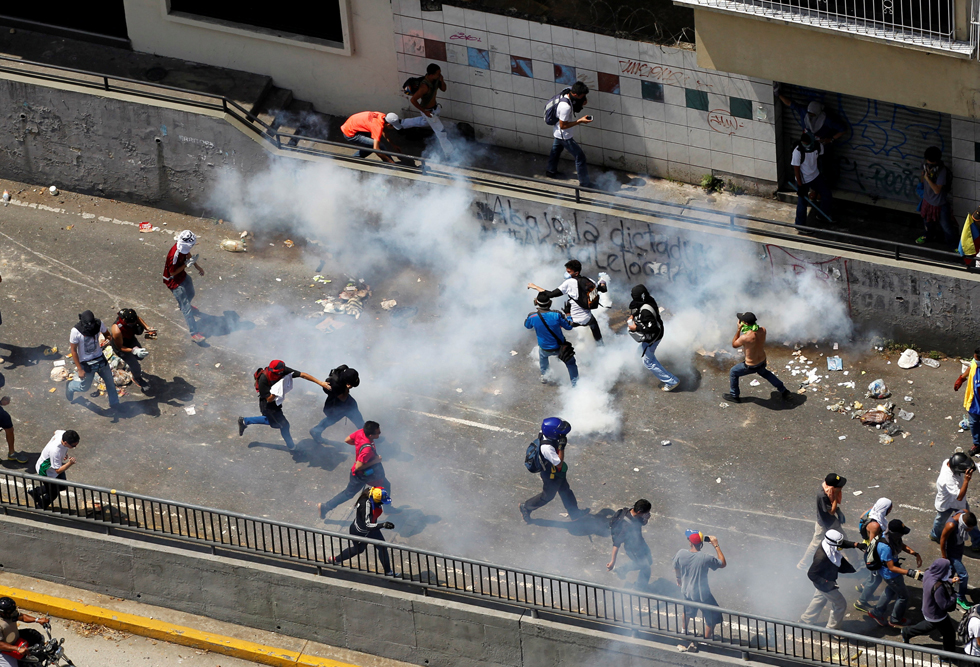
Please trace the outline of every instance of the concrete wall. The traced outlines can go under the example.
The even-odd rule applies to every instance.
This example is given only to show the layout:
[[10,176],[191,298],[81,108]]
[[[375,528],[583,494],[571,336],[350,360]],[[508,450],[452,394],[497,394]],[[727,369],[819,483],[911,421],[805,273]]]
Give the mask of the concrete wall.
[[588,667],[599,665],[634,667],[658,665],[723,665],[734,660],[702,653],[695,658],[677,652],[673,642],[664,644],[532,618],[528,613],[501,611],[423,596],[418,593],[385,589],[136,541],[76,530],[0,515],[0,566],[3,570],[252,627],[430,667]]
[[[441,11],[422,11],[419,0],[393,0],[400,79],[423,74],[429,61],[440,64],[449,89],[440,96],[444,118],[471,123],[483,142],[547,155],[551,148],[553,129],[542,122],[545,102],[577,79],[590,86],[588,111],[597,119],[591,125],[575,128],[575,136],[592,163],[688,182],[698,182],[705,173],[730,178],[755,191],[773,192],[776,179],[776,125],[772,82],[699,68],[694,52],[527,21],[443,4]],[[402,110],[412,116],[419,114],[403,99]]]
[[[364,110],[381,110],[398,103],[400,97],[392,32],[392,13],[390,0],[349,0],[353,51],[349,57],[301,40],[271,40],[258,32],[221,30],[204,22],[190,24],[175,20],[164,12],[165,0],[124,0],[128,32],[134,50],[268,75],[272,77],[276,85],[292,90],[296,98],[312,102],[319,111],[345,116]],[[268,11],[302,11],[299,7],[269,6]]]
[[925,108],[967,118],[980,118],[980,63],[974,60],[941,55],[859,39],[845,34],[833,34],[777,22],[700,9],[695,9],[698,66],[706,68],[778,81],[905,105],[915,108]]

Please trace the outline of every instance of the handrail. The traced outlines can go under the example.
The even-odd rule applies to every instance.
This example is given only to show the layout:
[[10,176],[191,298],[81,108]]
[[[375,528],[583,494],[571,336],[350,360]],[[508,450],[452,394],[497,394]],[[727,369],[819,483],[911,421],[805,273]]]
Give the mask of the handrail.
[[[869,256],[887,257],[917,265],[963,270],[967,274],[975,271],[972,265],[964,265],[961,257],[956,253],[839,231],[805,226],[736,213],[584,187],[475,167],[454,167],[430,158],[374,149],[372,153],[382,154],[396,159],[420,161],[420,168],[397,163],[371,162],[372,166],[403,173],[409,172],[489,185],[518,194],[531,194],[592,205],[618,212],[644,215],[765,237],[779,241],[793,240],[810,246],[849,251]],[[68,67],[40,63],[0,55],[0,71],[27,77],[77,85],[101,91],[116,92],[226,113],[240,122],[257,136],[285,151],[328,158],[343,162],[362,163],[367,159],[326,150],[319,146],[349,150],[360,150],[350,144],[298,134],[280,132],[234,101],[220,94],[188,90],[159,83],[101,74]],[[656,211],[622,202],[665,208],[672,212]],[[3,64],[4,62],[56,72],[38,71]],[[313,143],[317,148],[294,146],[293,141]],[[136,89],[119,84],[131,84],[140,87]],[[751,226],[748,222],[775,228]],[[155,91],[172,91],[180,96]],[[481,179],[470,174],[477,174],[489,178]],[[705,215],[692,217],[691,212]],[[800,230],[808,235],[798,237]]]
[[[712,606],[645,592],[630,591],[571,578],[502,566],[483,561],[205,507],[89,485],[5,470],[0,471],[0,508],[40,516],[54,516],[81,524],[121,527],[125,532],[167,536],[179,543],[206,545],[212,549],[270,558],[315,567],[321,576],[337,569],[352,570],[377,581],[400,582],[406,587],[445,591],[459,597],[494,601],[562,618],[583,620],[637,633],[697,640],[722,650],[772,656],[803,663],[846,665],[853,667],[939,667],[954,659],[959,663],[980,665],[980,659],[958,654]],[[696,621],[692,633],[682,624],[684,607],[721,615],[720,632],[706,640]],[[338,565],[332,561],[346,551],[358,552]],[[34,489],[46,490],[47,497],[39,499]]]

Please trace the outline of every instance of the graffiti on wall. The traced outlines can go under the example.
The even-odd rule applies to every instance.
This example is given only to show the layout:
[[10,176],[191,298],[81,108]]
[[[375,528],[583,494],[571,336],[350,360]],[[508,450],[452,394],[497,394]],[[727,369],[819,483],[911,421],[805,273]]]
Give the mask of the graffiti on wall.
[[708,124],[711,129],[722,134],[735,135],[739,129],[745,128],[739,119],[734,116],[728,111],[721,109],[715,109],[708,112],[707,119]]
[[846,301],[849,312],[851,308],[851,277],[848,270],[848,260],[838,256],[826,259],[813,260],[805,258],[802,253],[771,244],[765,244],[765,251],[768,256],[773,276],[798,277],[807,274],[822,282],[840,282],[842,296],[846,296]]
[[692,76],[684,70],[674,69],[664,65],[653,65],[628,59],[624,60],[619,60],[621,73],[659,82],[664,84],[696,89],[706,91],[714,86]]

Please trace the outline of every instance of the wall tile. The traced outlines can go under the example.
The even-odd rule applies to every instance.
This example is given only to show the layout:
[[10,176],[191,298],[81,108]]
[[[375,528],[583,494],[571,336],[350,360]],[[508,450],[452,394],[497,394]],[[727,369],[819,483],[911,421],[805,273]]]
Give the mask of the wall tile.
[[[513,91],[516,94],[527,96],[534,96],[535,93],[534,88],[534,80],[518,76],[515,76],[512,83]],[[542,102],[542,108],[544,103]]]
[[687,122],[688,126],[701,129],[705,129],[709,128],[709,124],[707,122],[707,113],[708,112],[694,109],[686,109]]
[[755,169],[755,178],[768,180],[769,181],[777,181],[777,174],[776,163],[762,160],[755,160],[754,171]]
[[444,22],[448,24],[463,26],[465,21],[464,16],[464,9],[449,5],[443,5],[443,9],[442,13]]
[[492,95],[492,105],[497,109],[510,112],[514,112],[514,97],[513,93],[491,89]]
[[475,68],[468,68],[470,75],[470,84],[476,87],[489,89],[490,85],[490,74],[488,70],[486,70]]
[[402,27],[402,21],[403,17],[398,14],[394,14],[393,16],[394,34],[404,34],[404,31]]
[[729,99],[729,110],[732,116],[742,119],[751,121],[753,114],[753,104],[751,100],[732,96]]
[[456,102],[468,103],[472,103],[471,86],[467,84],[447,84],[447,94],[451,93],[452,95],[451,99]]
[[494,125],[499,128],[509,130],[516,130],[515,119],[515,115],[513,111],[507,111],[496,107],[493,114],[494,120]]
[[[607,113],[612,112],[620,115],[622,111],[622,106],[620,96],[615,94],[602,92],[594,93],[590,92],[590,106],[594,109]],[[584,111],[589,112],[588,107]]]
[[541,42],[531,41],[531,54],[532,59],[553,63],[555,62],[554,49],[552,45]]
[[664,49],[655,44],[647,42],[638,42],[638,60],[648,64],[662,64],[664,56]]
[[625,155],[625,160],[622,167],[628,172],[639,175],[646,173],[646,157],[642,155],[638,155],[627,152]]
[[605,149],[617,151],[621,152],[624,151],[624,135],[620,132],[616,132],[602,129],[601,134],[602,147]]
[[575,48],[595,53],[596,50],[596,41],[594,33],[577,30],[573,30],[573,44]]
[[951,116],[951,131],[953,139],[962,139],[972,141],[976,141],[976,123],[969,119]]
[[711,169],[714,171],[720,171],[730,173],[732,172],[733,160],[733,156],[727,152],[710,151]]
[[597,53],[595,57],[596,61],[596,67],[598,71],[616,75],[620,74],[619,60],[617,56]]
[[486,48],[492,51],[508,55],[510,55],[511,51],[508,36],[490,32],[492,33],[488,33],[488,44]]
[[602,164],[605,166],[622,170],[625,168],[625,154],[622,150],[608,149],[602,149],[601,153],[602,157]]
[[668,143],[667,145],[668,159],[672,162],[677,162],[687,164],[690,162],[689,155],[689,148],[686,144]]
[[776,158],[776,153],[774,144],[766,141],[753,140],[753,158],[769,161],[774,161]]
[[664,97],[664,102],[669,105],[681,106],[682,107],[686,106],[686,102],[685,89],[681,87],[672,85],[663,85]]
[[[959,139],[954,137],[952,140],[952,151],[950,152],[952,157],[967,160],[973,160],[975,156],[974,140],[969,140]],[[959,175],[954,172],[954,182]]]
[[551,43],[557,46],[562,46],[574,48],[573,30],[559,26],[551,25]]
[[647,162],[647,173],[652,176],[659,178],[665,178],[669,176],[668,166],[669,162],[665,159],[660,159],[648,157]]
[[655,140],[661,142],[667,142],[666,128],[668,127],[666,122],[648,119],[644,119],[643,124],[643,136],[647,139]]
[[[539,99],[543,100],[542,105],[548,100],[558,93],[558,85],[554,83],[553,78],[536,78],[533,80],[534,86],[534,96]],[[534,65],[536,74],[538,71],[538,64],[536,61]],[[553,66],[547,64],[548,70],[553,72]]]
[[687,109],[682,106],[678,106],[666,104],[665,119],[668,123],[672,123],[677,125],[688,126],[688,118]]
[[666,111],[667,105],[662,103],[643,100],[643,117],[646,119],[650,119],[664,121],[666,116]]
[[460,121],[472,122],[473,120],[472,104],[459,102],[454,102],[453,109],[453,118]]
[[731,152],[732,154],[744,157],[754,157],[754,142],[751,138],[736,136],[731,136]]
[[485,14],[486,24],[486,29],[488,32],[503,35],[509,35],[507,17],[497,14],[487,13]]
[[428,63],[426,59],[422,57],[409,54],[405,54],[405,67],[410,72],[424,73]]
[[667,160],[668,156],[668,146],[667,142],[658,139],[644,138],[643,143],[646,155],[649,157]]
[[509,37],[510,49],[510,55],[518,57],[526,58],[530,60],[532,56],[530,40],[516,37]]
[[613,56],[618,56],[617,46],[615,37],[599,34],[595,34],[595,49],[598,54],[607,54]]
[[574,130],[573,135],[577,141],[585,145],[601,146],[601,129],[595,124],[577,126]]
[[600,126],[601,129],[623,133],[623,116],[619,113],[600,113],[595,115],[596,121],[594,124]]
[[732,153],[732,136],[713,131],[709,133],[709,148],[714,152]]
[[616,38],[617,51],[617,55],[622,58],[627,58],[635,60],[639,60],[639,45],[637,41]]
[[503,72],[491,71],[490,77],[491,79],[491,90],[512,93],[513,91],[513,79],[515,78],[510,72]]
[[689,138],[689,131],[686,125],[679,125],[668,122],[664,124],[665,130],[665,141],[672,143],[678,143],[687,145]]
[[544,103],[535,98],[524,95],[514,94],[514,111],[520,114],[543,117]]
[[472,47],[467,47],[468,54],[467,63],[470,67],[486,70],[490,70],[490,55],[487,50],[479,49]]
[[471,97],[471,101],[474,106],[491,107],[493,103],[492,91],[487,87],[477,87],[475,86],[470,88]]
[[396,61],[399,72],[399,79],[402,80],[410,75],[406,70],[404,58],[404,54],[400,53],[396,53]]
[[422,15],[425,20],[441,23],[445,23],[443,13],[441,10],[433,11],[422,9]]
[[400,0],[399,5],[399,13],[405,16],[420,18],[422,14],[419,0]]
[[729,111],[729,99],[727,96],[718,94],[711,92],[707,92],[707,99],[708,103],[707,108],[709,110],[721,110],[726,112]]
[[533,65],[530,59],[513,56],[510,58],[511,64],[511,74],[518,77],[533,78]]
[[402,17],[401,22],[403,34],[418,37],[423,37],[423,22],[421,18],[406,17]]
[[548,61],[542,61],[536,59],[532,61],[532,70],[535,79],[537,79],[554,82],[554,66],[552,62]]
[[439,103],[440,108],[441,106],[440,116],[447,118],[452,118],[454,109],[454,102],[448,99],[444,99],[440,98]]
[[710,170],[711,166],[710,151],[707,149],[694,147],[690,147],[689,150],[690,164],[703,170]]
[[620,76],[620,94],[625,97],[632,98],[642,98],[641,80],[633,78]]
[[551,26],[547,24],[539,23],[531,21],[529,25],[530,40],[550,44],[552,43]]
[[689,128],[688,139],[688,144],[692,147],[706,149],[710,148],[710,141],[709,130],[694,128]]
[[507,18],[508,27],[508,32],[509,36],[522,39],[529,40],[530,38],[530,33],[528,21],[521,19],[510,17]]
[[755,163],[754,159],[735,155],[733,158],[732,173],[755,179]]
[[669,177],[676,180],[687,182],[694,182],[700,179],[700,175],[697,168],[693,167],[689,164],[684,162],[678,162],[668,161],[668,169]]
[[428,39],[424,39],[424,47],[426,58],[430,60],[437,61],[441,63],[446,62],[447,58],[446,47],[447,46],[444,42]]
[[508,53],[490,52],[490,66],[493,71],[511,74],[511,59]]
[[708,102],[708,95],[703,91],[689,88],[685,88],[685,106],[689,109],[705,112],[710,108]]
[[576,78],[585,84],[592,91],[598,90],[598,85],[597,72],[594,70],[588,70],[581,68],[576,68]]
[[621,103],[622,113],[627,116],[631,116],[639,118],[643,118],[643,101],[639,99],[624,97],[621,96]]
[[495,124],[494,117],[494,110],[490,107],[477,106],[473,105],[473,114],[474,122],[485,125],[492,126]]
[[[446,45],[447,62],[463,65],[468,65],[468,53],[466,47],[456,44],[450,43]],[[463,79],[454,78],[454,80],[461,80]]]
[[522,133],[537,134],[540,130],[539,125],[543,125],[543,122],[539,118],[521,114],[515,114],[515,128],[518,132]]
[[424,57],[425,53],[424,46],[424,40],[420,37],[406,36],[402,36],[403,46],[403,52],[407,55],[419,57]]
[[574,63],[577,68],[595,71],[597,70],[596,55],[594,51],[588,51],[580,49],[574,49]]
[[665,102],[667,92],[665,88],[662,84],[652,81],[640,80],[642,99],[653,102]]
[[488,14],[475,10],[465,9],[463,10],[464,18],[464,23],[465,27],[480,31],[487,32],[487,18]]
[[575,65],[575,48],[558,45],[554,45],[552,48],[554,62],[571,65]]
[[394,33],[393,38],[394,46],[396,54],[404,54],[404,43],[405,35],[395,34]]
[[577,80],[575,67],[567,64],[554,63],[553,68],[555,83],[563,84],[570,87]]
[[530,152],[538,152],[538,143],[539,139],[536,135],[519,131],[516,133],[517,137],[516,141],[518,147],[522,150]]
[[[546,135],[538,135],[539,148],[539,152],[545,155],[549,154],[554,142],[554,137],[550,134]],[[565,150],[562,157],[567,159],[569,156]]]
[[644,128],[644,119],[640,116],[634,116],[627,114],[621,115],[623,131],[626,135],[643,136]]

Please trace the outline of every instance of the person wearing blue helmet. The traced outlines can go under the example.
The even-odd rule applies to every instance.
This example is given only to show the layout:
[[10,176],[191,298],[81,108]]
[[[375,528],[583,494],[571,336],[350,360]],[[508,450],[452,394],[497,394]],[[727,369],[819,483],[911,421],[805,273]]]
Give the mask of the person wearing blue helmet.
[[544,487],[541,493],[520,504],[519,508],[525,522],[530,523],[531,512],[549,503],[558,494],[570,518],[574,520],[588,513],[589,509],[579,509],[576,498],[567,481],[568,464],[564,462],[564,452],[571,427],[568,422],[556,417],[551,417],[543,420],[538,440],[539,445],[540,473]]
[[[350,526],[349,531],[352,536],[363,537],[383,542],[385,541],[380,529],[394,529],[394,524],[390,522],[380,522],[379,518],[383,512],[383,506],[391,504],[391,497],[387,490],[381,487],[368,487],[361,492],[355,504],[355,516]],[[328,564],[339,564],[346,560],[359,555],[367,549],[368,544],[358,541],[352,541],[351,545],[343,550],[338,556],[326,559]],[[394,576],[387,548],[375,546],[377,559],[386,575]]]

